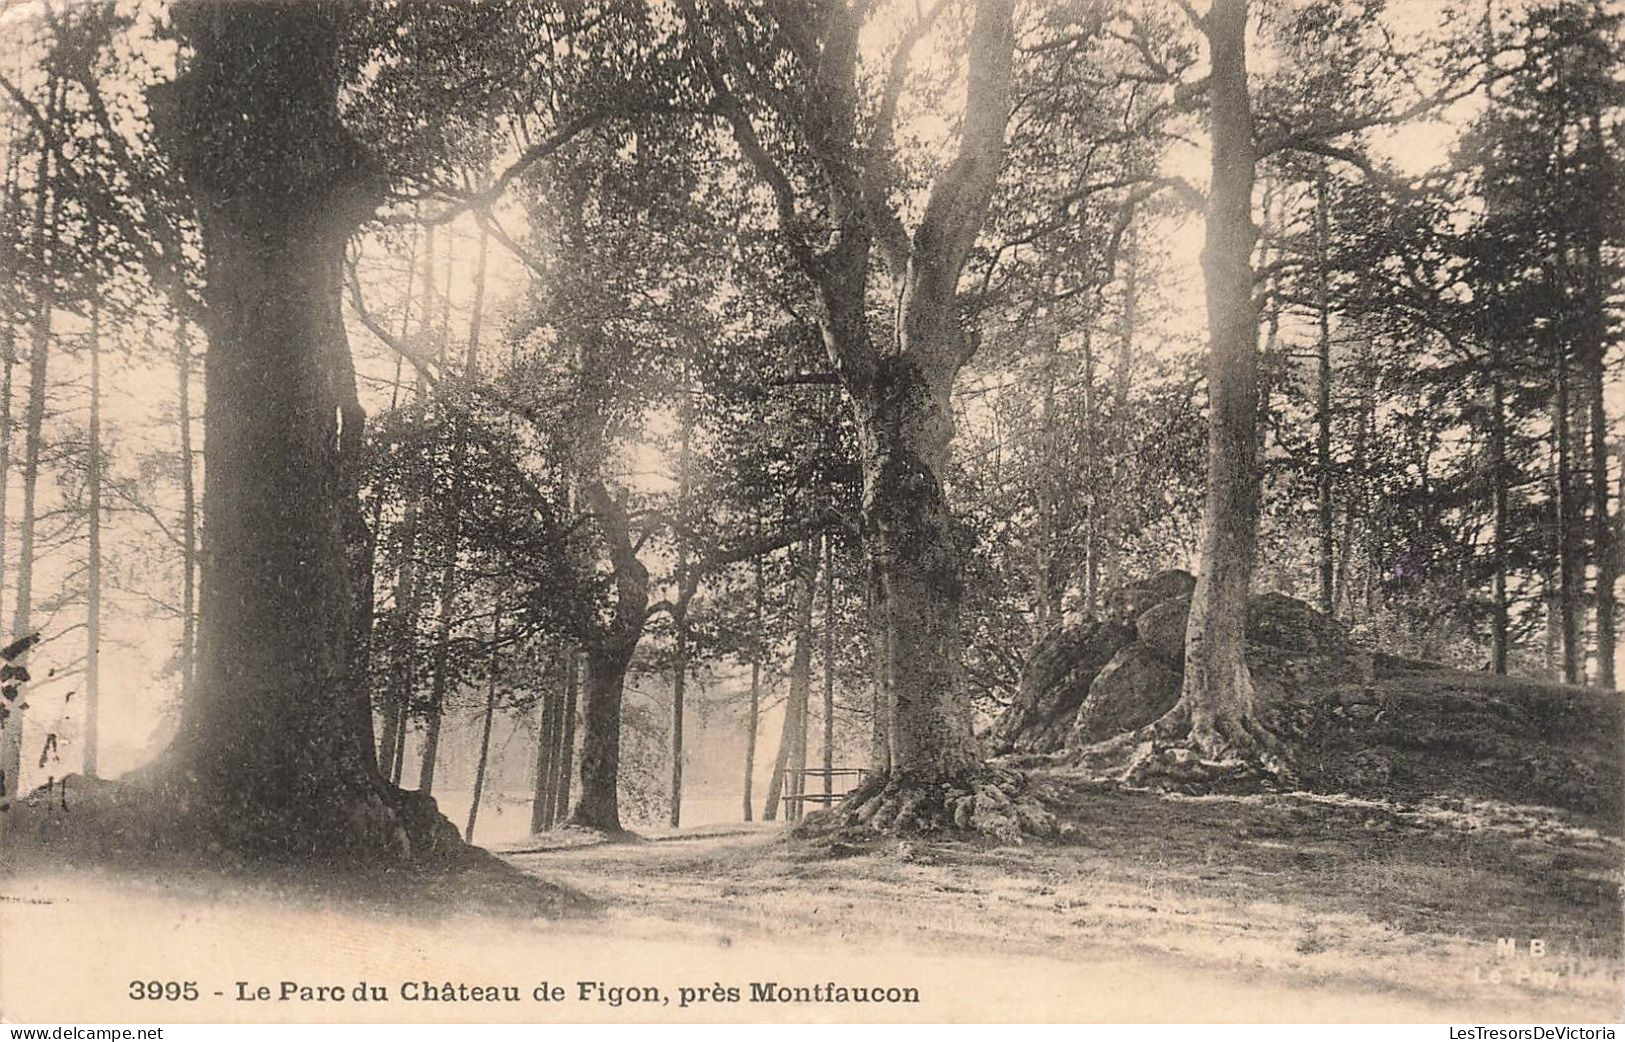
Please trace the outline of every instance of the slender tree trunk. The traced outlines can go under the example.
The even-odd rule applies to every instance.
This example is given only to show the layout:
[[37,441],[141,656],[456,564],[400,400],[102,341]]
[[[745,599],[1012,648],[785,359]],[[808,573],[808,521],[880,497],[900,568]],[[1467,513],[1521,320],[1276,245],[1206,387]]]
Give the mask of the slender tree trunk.
[[[1586,274],[1585,311],[1586,360],[1588,371],[1593,554],[1596,564],[1595,630],[1598,686],[1615,688],[1617,560],[1609,499],[1608,459],[1606,275],[1602,255],[1602,227],[1595,220],[1586,226],[1585,255]],[[1606,156],[1599,112],[1592,110],[1588,122],[1590,148],[1598,163]]]
[[764,594],[761,555],[753,558],[753,599],[754,603],[751,652],[751,674],[747,725],[743,796],[743,820],[750,823],[753,817],[752,796],[756,749],[758,739],[760,716],[760,681],[763,635],[762,631]]
[[1085,616],[1091,618],[1098,617],[1101,602],[1100,519],[1104,497],[1098,490],[1102,471],[1099,462],[1099,430],[1092,320],[1085,323],[1082,333],[1083,363],[1083,396],[1084,426],[1090,483],[1095,488],[1088,497],[1088,508],[1085,526]]
[[[42,446],[41,433],[45,409],[54,294],[50,279],[50,256],[56,245],[58,206],[51,187],[56,143],[48,129],[37,161],[34,209],[34,251],[39,270],[35,281],[34,308],[30,332],[30,382],[27,402],[23,473],[23,496],[15,608],[12,631],[13,640],[29,635],[32,626],[31,609],[36,517],[36,495]],[[20,694],[3,707],[7,713],[0,717],[0,799],[22,795],[21,758],[26,726],[26,694]],[[48,82],[48,117],[55,118],[59,88],[53,75]],[[27,651],[14,664],[26,667]]]
[[498,646],[501,634],[501,611],[499,606],[493,619],[492,632],[492,645],[488,668],[487,695],[470,807],[464,837],[466,842],[472,843],[479,809],[483,795],[489,759],[490,740],[497,701],[499,654]]
[[[461,541],[461,517],[467,501],[467,479],[464,466],[467,450],[467,419],[458,417],[451,455],[452,481],[448,509],[452,518],[448,535],[447,558],[442,568],[439,587],[440,617],[436,634],[432,686],[419,779],[419,790],[425,794],[432,793],[446,693],[449,684],[451,631],[455,616],[458,560]],[[488,227],[482,222],[480,226],[469,337],[462,378],[465,387],[472,387],[477,373],[479,344],[483,319],[489,237]]]
[[190,702],[195,692],[196,652],[196,581],[198,565],[197,540],[197,503],[195,483],[195,457],[192,434],[191,395],[192,359],[190,326],[184,319],[179,322],[176,341],[181,492],[182,586],[182,640],[180,652],[182,705]]
[[1331,349],[1331,311],[1328,270],[1329,228],[1326,174],[1323,166],[1317,173],[1315,224],[1316,233],[1318,336],[1317,455],[1319,548],[1318,566],[1319,582],[1319,609],[1327,616],[1334,615],[1334,567],[1335,551],[1334,536],[1331,390],[1333,379]]
[[558,800],[556,791],[558,739],[561,730],[560,723],[562,691],[544,693],[540,703],[537,730],[537,749],[530,830],[533,834],[546,831],[554,826]]
[[834,681],[835,675],[835,638],[833,534],[824,533],[823,673],[823,789],[827,805],[832,805],[833,789],[835,722]]
[[1212,177],[1203,260],[1210,341],[1208,471],[1200,566],[1187,627],[1184,678],[1179,708],[1189,714],[1192,743],[1215,760],[1253,753],[1253,688],[1244,658],[1244,631],[1259,515],[1257,311],[1253,300],[1254,274],[1250,258],[1257,233],[1251,215],[1255,159],[1245,51],[1248,0],[1214,0],[1204,23],[1211,53]]
[[[1508,422],[1506,412],[1505,363],[1503,337],[1493,310],[1486,309],[1486,334],[1490,359],[1491,395],[1492,538],[1492,600],[1491,671],[1499,675],[1507,674],[1509,657],[1508,538],[1510,470],[1507,453]],[[1493,75],[1495,44],[1493,0],[1485,0],[1482,28],[1484,49],[1484,87],[1487,105],[1493,109],[1495,79]],[[1502,296],[1501,287],[1496,285],[1490,296],[1492,305],[1499,302]]]
[[[783,796],[795,797],[802,794],[801,784],[805,765],[808,702],[812,648],[812,621],[818,569],[818,557],[815,544],[809,544],[805,561],[797,561],[792,554],[795,627],[789,687],[773,774],[770,780],[762,816],[765,821],[776,821]],[[786,820],[796,820],[799,802],[792,802],[785,807]]]
[[[1127,465],[1126,453],[1129,441],[1129,406],[1135,348],[1138,305],[1138,239],[1136,226],[1131,222],[1125,233],[1122,254],[1124,266],[1124,282],[1116,368],[1113,378],[1113,409],[1110,447],[1113,473],[1122,474]],[[1106,532],[1104,589],[1115,591],[1122,583],[1121,570],[1123,537],[1120,496],[1110,495],[1105,510]]]
[[[10,320],[0,323],[0,595],[4,590],[7,536],[9,478],[13,451],[13,379],[17,356],[16,328]],[[19,181],[22,150],[19,146],[20,135],[14,134],[7,166],[5,189],[7,210],[20,214],[22,205]],[[22,286],[13,286],[8,296],[19,314],[24,310]],[[5,704],[0,700],[0,751],[5,745]],[[6,789],[0,784],[0,799],[4,799]]]
[[[688,605],[691,594],[687,539],[680,532],[677,536],[677,556],[675,578],[680,591],[672,614],[674,630],[673,682],[673,712],[671,738],[670,823],[673,828],[680,827],[683,778],[685,694],[689,651]],[[677,512],[680,519],[687,523],[692,423],[688,388],[685,382],[682,392],[680,441],[677,468]]]
[[675,828],[680,826],[683,776],[683,721],[688,649],[688,640],[686,620],[678,619],[676,629],[673,671],[673,706],[671,784],[670,795],[670,825]]
[[556,802],[551,821],[555,823],[567,817],[571,793],[572,763],[575,740],[580,667],[578,652],[571,646],[567,651],[564,695],[558,716],[559,739],[554,771],[555,777],[553,785],[556,792]]
[[758,737],[760,705],[760,661],[753,658],[751,663],[750,700],[747,721],[747,738],[743,792],[743,820],[749,822],[753,820],[752,793],[755,764],[755,748]]
[[1509,519],[1509,466],[1507,456],[1507,424],[1502,353],[1498,337],[1492,332],[1491,357],[1491,442],[1493,597],[1491,667],[1494,674],[1505,675],[1508,669],[1509,647],[1508,555]]
[[102,491],[101,426],[101,360],[99,300],[92,300],[89,336],[90,371],[89,378],[90,406],[86,479],[87,519],[87,595],[85,685],[84,689],[85,713],[83,772],[87,777],[97,777],[99,769],[100,681],[100,646],[102,611],[102,559],[101,536]]
[[[417,640],[422,609],[423,585],[416,560],[421,491],[410,480],[404,490],[406,501],[403,510],[401,544],[395,591],[397,621],[395,637],[397,656],[388,679],[389,702],[396,721],[389,760],[389,777],[393,783],[400,784],[404,768],[406,743],[413,694],[416,686]],[[424,345],[430,343],[434,336],[435,302],[434,269],[435,229],[432,224],[425,233],[422,269],[422,308],[418,324]],[[428,389],[426,380],[420,372],[415,382],[414,396],[417,424],[425,423],[428,415]],[[449,301],[444,305],[449,312]]]
[[1553,385],[1552,418],[1555,459],[1554,495],[1555,555],[1555,591],[1562,681],[1571,684],[1579,682],[1580,664],[1576,586],[1576,562],[1573,477],[1573,454],[1571,428],[1571,376],[1568,357],[1561,340],[1554,337],[1552,347]]
[[1056,589],[1055,562],[1058,555],[1059,534],[1056,530],[1055,482],[1048,468],[1057,460],[1055,425],[1055,393],[1059,330],[1053,326],[1042,335],[1041,452],[1045,465],[1036,478],[1038,532],[1036,542],[1034,611],[1037,635],[1041,637],[1061,622],[1060,591]]
[[[395,751],[400,739],[400,730],[406,726],[405,702],[397,698],[392,681],[395,663],[391,663],[391,674],[386,679],[382,711],[383,727],[377,754],[381,768],[386,777],[394,777],[396,772]],[[415,234],[411,240],[408,257],[406,285],[400,323],[399,336],[404,341],[410,333],[413,293],[416,283],[418,242]],[[370,529],[370,538],[376,551],[377,538],[381,532],[385,497],[381,486],[374,497]],[[404,370],[404,359],[397,354],[391,391],[390,412],[395,413],[400,407]],[[398,583],[395,590],[397,603],[393,629],[399,631],[399,616],[405,609],[400,601],[401,589]],[[404,647],[397,641],[396,656],[400,655]]]

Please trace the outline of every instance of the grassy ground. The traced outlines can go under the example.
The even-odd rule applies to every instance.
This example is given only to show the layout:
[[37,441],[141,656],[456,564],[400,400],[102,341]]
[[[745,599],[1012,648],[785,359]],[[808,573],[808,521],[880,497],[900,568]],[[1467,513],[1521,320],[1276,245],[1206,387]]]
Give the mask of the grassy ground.
[[[967,843],[885,842],[846,856],[761,831],[689,841],[567,848],[507,856],[525,870],[606,897],[612,917],[689,929],[696,924],[742,936],[897,943],[929,952],[985,951],[993,974],[1006,958],[1151,961],[1218,978],[1318,989],[1351,1005],[1405,998],[1434,1008],[1498,1009],[1531,1018],[1614,1019],[1620,1016],[1621,841],[1553,812],[1458,800],[1417,806],[1308,795],[1185,798],[1121,791],[1061,778],[1062,812],[1077,830],[1071,842],[995,849]],[[1518,959],[1502,960],[1495,943],[1504,936],[1518,939]],[[1545,959],[1526,957],[1531,937],[1545,942]]]
[[[1049,767],[1055,812],[1072,827],[1066,840],[1002,847],[962,840],[882,840],[834,845],[792,838],[777,826],[692,828],[612,845],[570,830],[525,840],[459,874],[172,871],[13,860],[0,880],[0,1018],[38,1021],[393,1020],[1200,1020],[1505,1022],[1619,1021],[1622,1010],[1621,704],[1618,696],[1388,662],[1372,681],[1302,699],[1299,758],[1305,792],[1243,796],[1174,796],[1122,789]],[[409,980],[515,984],[528,998],[519,1004],[239,1002],[236,982],[397,985]],[[683,1005],[682,990],[766,980],[807,984],[826,981],[920,987],[921,1005]],[[527,1001],[540,981],[575,988],[591,980],[660,988],[661,1002]],[[131,979],[200,981],[195,1003],[144,1004],[127,998]]]

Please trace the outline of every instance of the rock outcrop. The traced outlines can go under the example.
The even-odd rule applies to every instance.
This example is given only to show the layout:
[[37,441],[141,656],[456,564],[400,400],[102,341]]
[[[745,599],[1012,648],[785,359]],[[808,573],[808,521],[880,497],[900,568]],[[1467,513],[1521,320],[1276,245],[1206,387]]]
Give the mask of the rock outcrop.
[[[1188,572],[1167,571],[1113,593],[1107,600],[1105,621],[1081,623],[1053,632],[1036,647],[1023,676],[1017,699],[997,722],[989,737],[994,753],[1045,753],[1081,748],[1153,722],[1177,702],[1182,678],[1185,633],[1195,581]],[[1341,625],[1300,601],[1276,592],[1253,597],[1247,617],[1248,660],[1261,700],[1285,707],[1308,694],[1370,682],[1373,657],[1354,646]]]

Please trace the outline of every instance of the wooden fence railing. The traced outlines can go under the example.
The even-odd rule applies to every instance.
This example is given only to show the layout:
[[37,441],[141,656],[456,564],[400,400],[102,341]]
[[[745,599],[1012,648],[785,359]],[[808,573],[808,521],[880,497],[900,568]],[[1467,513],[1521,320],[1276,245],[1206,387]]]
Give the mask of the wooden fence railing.
[[[870,772],[867,768],[830,768],[815,767],[800,770],[786,769],[781,799],[785,820],[794,822],[802,817],[807,804],[833,805],[843,799],[862,784]],[[813,779],[828,780],[830,785],[818,787],[829,791],[806,791]],[[842,788],[837,787],[843,782],[847,784]]]

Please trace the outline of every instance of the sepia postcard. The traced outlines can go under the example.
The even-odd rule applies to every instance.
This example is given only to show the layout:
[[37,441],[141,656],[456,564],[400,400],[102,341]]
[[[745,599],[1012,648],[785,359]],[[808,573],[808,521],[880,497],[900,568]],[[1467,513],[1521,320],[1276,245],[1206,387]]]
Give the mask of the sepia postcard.
[[728,1023],[1413,1024],[1465,1038],[1611,1038],[1625,1014],[1625,707],[1618,680],[1625,540],[1625,6],[1601,0],[0,0],[0,1015],[14,1038],[161,1038],[162,1025]]

